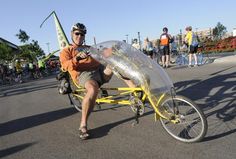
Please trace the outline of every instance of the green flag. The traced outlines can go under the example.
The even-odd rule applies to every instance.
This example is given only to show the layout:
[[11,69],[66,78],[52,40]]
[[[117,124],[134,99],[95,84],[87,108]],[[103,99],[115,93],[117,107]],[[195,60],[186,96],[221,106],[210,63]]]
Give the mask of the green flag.
[[62,27],[58,18],[55,11],[53,11],[43,22],[40,26],[41,28],[43,24],[52,14],[54,17],[54,19],[56,27],[57,36],[60,50],[62,50],[64,47],[69,46],[69,42]]

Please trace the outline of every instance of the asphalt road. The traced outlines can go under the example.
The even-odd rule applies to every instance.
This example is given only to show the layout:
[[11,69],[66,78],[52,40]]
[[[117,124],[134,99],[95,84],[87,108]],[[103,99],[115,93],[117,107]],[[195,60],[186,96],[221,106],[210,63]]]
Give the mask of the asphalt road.
[[[172,67],[165,70],[173,81],[178,94],[186,96],[196,102],[204,111],[207,117],[209,127],[206,138],[201,142],[192,144],[186,144],[175,140],[166,133],[159,122],[154,122],[154,116],[150,109],[146,109],[146,113],[140,118],[140,124],[133,127],[132,123],[134,120],[132,110],[128,107],[124,107],[104,105],[102,110],[96,110],[92,114],[89,122],[92,138],[86,141],[80,141],[78,137],[78,128],[81,115],[70,105],[66,96],[59,95],[57,92],[57,83],[54,77],[50,77],[38,80],[12,86],[0,86],[0,158],[19,159],[89,159],[122,159],[126,158],[133,159],[145,158],[170,159],[205,159],[231,159],[236,158],[236,84],[236,62],[217,62],[194,68],[188,68]],[[111,85],[120,85],[116,78],[112,78]]]

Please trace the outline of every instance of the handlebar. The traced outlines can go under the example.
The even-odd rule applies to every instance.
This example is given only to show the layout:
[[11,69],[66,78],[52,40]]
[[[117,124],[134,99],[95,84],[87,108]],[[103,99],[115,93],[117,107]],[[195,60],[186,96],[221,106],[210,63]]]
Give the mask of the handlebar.
[[[78,48],[77,50],[80,52],[82,52],[86,54],[87,55],[89,55],[90,52],[88,48]],[[76,57],[76,59],[77,61],[87,58],[87,57],[84,58],[80,57]]]

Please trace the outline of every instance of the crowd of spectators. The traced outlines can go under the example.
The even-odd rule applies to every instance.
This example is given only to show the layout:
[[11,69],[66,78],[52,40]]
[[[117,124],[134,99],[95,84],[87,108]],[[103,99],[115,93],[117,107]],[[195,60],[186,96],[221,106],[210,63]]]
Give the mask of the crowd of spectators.
[[54,73],[55,73],[59,70],[60,66],[60,64],[58,60],[49,60],[45,62],[45,67],[44,69],[40,69],[38,63],[39,62],[27,62],[23,60],[18,59],[13,62],[6,64],[0,64],[0,85],[7,84],[11,84],[20,83],[24,82],[28,80],[32,80],[42,78]]

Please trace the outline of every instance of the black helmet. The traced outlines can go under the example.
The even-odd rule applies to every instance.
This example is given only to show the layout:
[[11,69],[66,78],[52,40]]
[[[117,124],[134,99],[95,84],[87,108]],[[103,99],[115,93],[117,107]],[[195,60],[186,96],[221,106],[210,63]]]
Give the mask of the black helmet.
[[72,32],[76,30],[80,31],[85,34],[87,33],[87,31],[85,25],[81,23],[77,23],[73,25],[71,29]]
[[167,29],[169,28],[165,27],[164,26],[163,31],[167,32],[169,30]]

